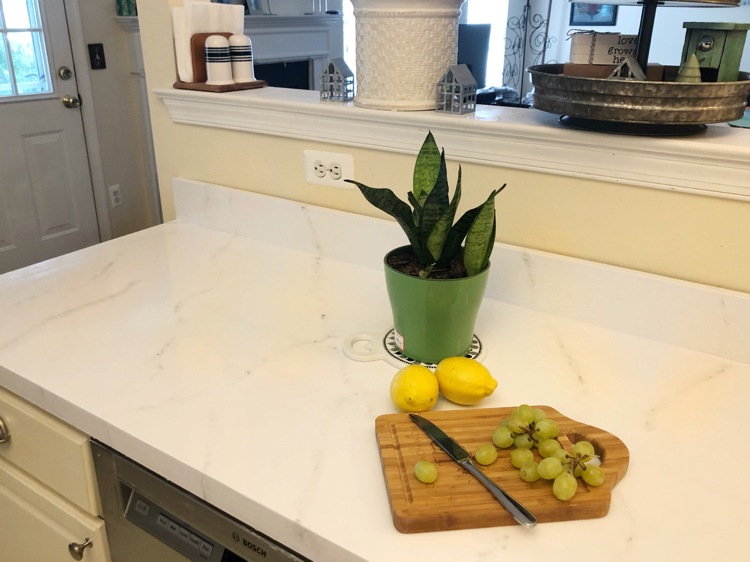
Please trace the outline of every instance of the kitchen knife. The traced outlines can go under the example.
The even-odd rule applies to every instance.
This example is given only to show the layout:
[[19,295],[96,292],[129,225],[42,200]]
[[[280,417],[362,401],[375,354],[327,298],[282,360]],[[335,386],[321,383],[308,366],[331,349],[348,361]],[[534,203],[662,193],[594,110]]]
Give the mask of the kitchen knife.
[[417,425],[445,452],[457,463],[479,480],[485,487],[513,516],[521,525],[530,527],[536,525],[537,520],[527,509],[490,479],[473,464],[467,451],[434,424],[425,418],[416,414],[408,414],[413,422]]

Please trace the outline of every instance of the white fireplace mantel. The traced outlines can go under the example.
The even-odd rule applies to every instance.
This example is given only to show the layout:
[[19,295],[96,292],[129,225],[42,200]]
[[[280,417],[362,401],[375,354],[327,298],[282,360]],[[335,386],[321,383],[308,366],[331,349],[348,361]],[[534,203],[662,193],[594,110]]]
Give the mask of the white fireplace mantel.
[[245,16],[245,33],[252,41],[255,62],[260,64],[311,60],[310,83],[314,90],[317,86],[317,80],[329,59],[343,57],[343,19],[341,15],[325,15],[275,16]]

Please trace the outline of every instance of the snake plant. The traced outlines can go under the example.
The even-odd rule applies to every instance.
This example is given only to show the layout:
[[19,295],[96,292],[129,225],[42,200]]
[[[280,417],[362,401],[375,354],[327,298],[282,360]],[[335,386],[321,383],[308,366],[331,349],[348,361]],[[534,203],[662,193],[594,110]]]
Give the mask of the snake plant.
[[468,211],[454,224],[454,220],[461,196],[461,170],[460,166],[453,198],[449,200],[449,187],[444,150],[440,151],[430,131],[423,143],[415,164],[413,179],[413,190],[407,194],[410,206],[397,197],[392,190],[385,188],[372,188],[352,180],[345,181],[355,184],[370,203],[393,217],[406,233],[414,253],[421,266],[420,277],[426,277],[435,269],[447,268],[462,249],[462,243],[466,240],[463,250],[464,265],[469,276],[479,273],[487,267],[494,243],[496,228],[495,197],[505,186],[493,191],[482,205]]

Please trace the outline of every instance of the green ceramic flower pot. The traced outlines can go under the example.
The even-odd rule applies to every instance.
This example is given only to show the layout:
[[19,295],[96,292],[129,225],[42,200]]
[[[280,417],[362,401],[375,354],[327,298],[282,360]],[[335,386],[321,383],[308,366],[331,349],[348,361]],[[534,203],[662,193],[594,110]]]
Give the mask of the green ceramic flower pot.
[[418,278],[398,272],[388,265],[387,260],[391,254],[410,249],[408,245],[394,250],[385,256],[386,284],[393,314],[397,345],[407,357],[421,362],[436,363],[447,357],[462,356],[469,352],[473,337],[476,318],[484,295],[489,273],[489,266],[479,274],[467,278],[439,280]]

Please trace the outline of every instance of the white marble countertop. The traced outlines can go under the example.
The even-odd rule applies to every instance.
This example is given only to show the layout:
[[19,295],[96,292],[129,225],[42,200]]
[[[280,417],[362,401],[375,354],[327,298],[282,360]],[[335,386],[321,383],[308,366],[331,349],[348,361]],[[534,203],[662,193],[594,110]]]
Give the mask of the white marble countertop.
[[[382,273],[353,253],[350,262],[337,256],[399,238],[395,225],[246,194],[235,200],[221,190],[212,194],[199,187],[192,202],[202,209],[191,215],[190,204],[177,202],[182,222],[166,224],[0,277],[0,384],[316,561],[474,561],[508,559],[580,560],[582,556],[609,560],[746,560],[750,549],[750,485],[746,477],[749,453],[750,365],[727,357],[746,357],[748,342],[740,337],[723,356],[694,350],[686,339],[677,345],[491,298],[485,300],[476,329],[489,348],[485,363],[500,384],[481,407],[510,406],[523,402],[553,406],[568,416],[615,433],[628,445],[632,457],[629,472],[613,493],[610,513],[603,519],[539,525],[533,529],[510,527],[410,535],[399,534],[392,525],[374,432],[375,417],[394,411],[387,390],[395,369],[383,362],[355,363],[342,356],[342,340],[353,331],[387,329],[391,317]],[[711,307],[700,302],[715,302],[720,325],[732,327],[750,300],[746,295],[716,290],[568,259],[577,273],[555,279],[561,294],[576,295],[566,284],[577,275],[582,286],[593,271],[649,282],[653,294],[665,290],[676,299],[692,290],[695,307],[679,306],[684,314],[701,314],[695,329],[712,322]],[[507,278],[525,279],[530,291],[549,306],[556,296],[541,294],[550,280],[541,278],[557,258],[519,250],[518,271],[507,265]],[[264,222],[285,223],[276,244],[248,237],[238,225]],[[362,224],[361,233],[384,228],[378,239],[331,233],[342,220]],[[193,223],[224,220],[230,233]],[[495,266],[515,250],[498,246]],[[288,217],[264,208],[264,204],[288,210]],[[458,408],[441,398],[436,409]],[[642,323],[653,328],[654,318],[645,314]]]

